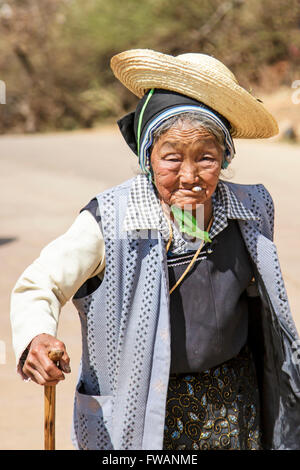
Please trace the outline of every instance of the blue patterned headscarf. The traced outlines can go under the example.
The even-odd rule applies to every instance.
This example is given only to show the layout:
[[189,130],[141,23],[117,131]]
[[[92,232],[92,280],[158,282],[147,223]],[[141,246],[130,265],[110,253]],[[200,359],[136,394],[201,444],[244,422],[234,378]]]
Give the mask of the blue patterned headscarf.
[[222,169],[227,168],[235,154],[234,144],[230,132],[230,123],[221,115],[206,105],[191,98],[172,91],[156,89],[151,89],[139,102],[135,112],[129,114],[117,122],[122,134],[128,144],[134,152],[138,155],[140,167],[145,174],[151,175],[150,164],[150,156],[149,151],[153,143],[153,137],[154,133],[165,120],[182,113],[191,112],[195,112],[218,125],[224,134],[225,149],[222,164]]

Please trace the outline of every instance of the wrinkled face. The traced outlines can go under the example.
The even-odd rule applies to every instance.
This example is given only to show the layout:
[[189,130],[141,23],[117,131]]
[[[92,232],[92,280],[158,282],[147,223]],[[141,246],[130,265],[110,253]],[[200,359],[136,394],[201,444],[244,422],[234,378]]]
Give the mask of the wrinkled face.
[[[151,163],[154,175],[154,181],[159,194],[160,199],[168,205],[175,205],[182,208],[186,205],[191,205],[193,209],[199,204],[207,204],[211,202],[211,197],[216,188],[220,174],[223,155],[223,151],[221,147],[214,136],[204,128],[200,127],[195,127],[190,123],[185,121],[178,123],[163,134],[154,145],[151,155]],[[193,186],[202,186],[201,192],[192,192]]]

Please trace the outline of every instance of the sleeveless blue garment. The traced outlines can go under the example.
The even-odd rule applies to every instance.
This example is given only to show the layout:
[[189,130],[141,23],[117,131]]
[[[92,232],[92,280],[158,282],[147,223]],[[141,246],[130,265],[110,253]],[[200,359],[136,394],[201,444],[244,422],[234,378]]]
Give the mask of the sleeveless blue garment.
[[[162,449],[166,411],[166,401],[170,376],[171,356],[170,300],[168,268],[164,241],[159,231],[151,230],[139,234],[122,231],[132,179],[98,195],[101,230],[104,236],[106,265],[103,281],[96,279],[89,280],[74,296],[73,301],[79,313],[82,327],[82,357],[75,397],[73,427],[73,444],[78,449],[154,450]],[[271,197],[262,185],[241,185],[226,183],[240,201],[259,216],[258,221],[238,221],[242,237],[253,264],[260,302],[255,314],[254,345],[260,343],[262,349],[257,357],[260,365],[260,390],[263,409],[264,448],[287,449],[297,448],[300,438],[298,420],[300,405],[300,376],[299,367],[292,359],[294,341],[299,339],[290,311],[275,246],[272,241],[273,207]]]

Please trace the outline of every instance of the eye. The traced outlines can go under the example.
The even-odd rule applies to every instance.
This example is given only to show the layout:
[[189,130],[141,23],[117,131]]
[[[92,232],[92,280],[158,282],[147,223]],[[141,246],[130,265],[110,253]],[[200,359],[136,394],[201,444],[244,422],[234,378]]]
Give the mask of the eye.
[[163,160],[172,162],[179,162],[181,159],[180,155],[172,154],[168,154],[163,157]]

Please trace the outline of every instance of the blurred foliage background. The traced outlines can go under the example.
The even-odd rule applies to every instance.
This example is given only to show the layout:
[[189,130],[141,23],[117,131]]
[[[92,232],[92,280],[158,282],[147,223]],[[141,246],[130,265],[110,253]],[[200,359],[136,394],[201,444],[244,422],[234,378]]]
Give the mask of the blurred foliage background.
[[271,93],[281,86],[291,87],[292,81],[300,78],[300,0],[234,0],[230,1],[210,0],[20,0],[0,1],[0,79],[6,83],[6,106],[1,106],[0,133],[39,132],[93,127],[104,122],[111,122],[135,105],[137,99],[114,78],[109,65],[111,55],[130,48],[149,48],[175,55],[186,52],[203,52],[214,56],[224,62],[236,75],[243,87],[256,93]]

